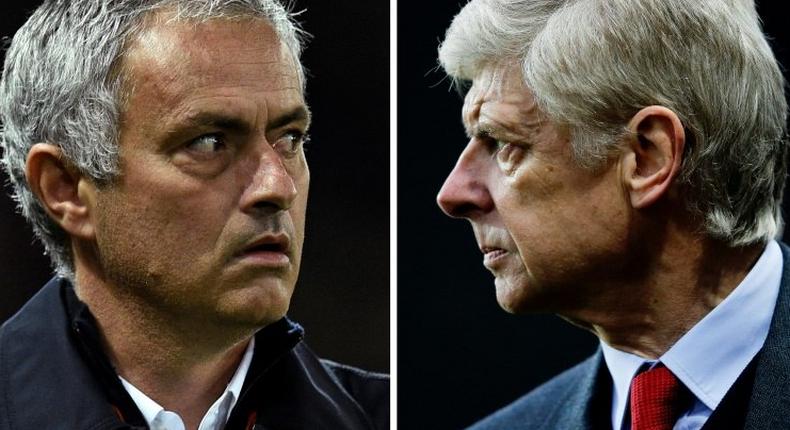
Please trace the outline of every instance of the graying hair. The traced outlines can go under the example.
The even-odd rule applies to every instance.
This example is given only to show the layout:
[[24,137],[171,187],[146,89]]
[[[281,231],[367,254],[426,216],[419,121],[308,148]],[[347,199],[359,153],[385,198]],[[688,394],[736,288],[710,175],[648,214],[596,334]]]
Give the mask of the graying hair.
[[630,119],[642,108],[660,104],[674,111],[685,125],[687,140],[679,179],[686,208],[702,220],[705,233],[734,247],[772,239],[782,231],[781,203],[787,168],[787,110],[783,77],[763,32],[752,0],[473,0],[455,17],[439,50],[439,59],[446,73],[457,81],[473,80],[484,67],[512,62],[522,65],[524,81],[549,119],[569,129],[575,159],[582,168],[598,168],[616,154]]
[[[99,185],[112,181],[119,174],[118,123],[123,104],[124,71],[119,67],[128,45],[146,26],[145,19],[160,11],[170,12],[169,22],[187,20],[201,22],[213,19],[234,19],[253,18],[266,20],[297,61],[301,54],[304,34],[294,20],[289,5],[285,6],[274,0],[49,0],[43,3],[15,35],[7,53],[0,88],[0,120],[3,124],[0,143],[3,149],[2,163],[9,175],[14,197],[22,214],[29,220],[37,237],[43,244],[56,272],[62,276],[73,277],[73,262],[68,235],[48,215],[31,190],[25,178],[25,165],[28,152],[34,143],[45,142],[59,146],[68,162]],[[304,74],[300,64],[298,72],[300,81],[304,87]]]

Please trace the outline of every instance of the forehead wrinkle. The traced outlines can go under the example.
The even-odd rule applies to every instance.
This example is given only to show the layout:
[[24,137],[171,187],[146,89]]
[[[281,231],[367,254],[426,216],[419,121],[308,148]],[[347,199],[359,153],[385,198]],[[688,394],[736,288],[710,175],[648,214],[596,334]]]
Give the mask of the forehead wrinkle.
[[490,133],[500,130],[525,135],[533,134],[539,129],[544,120],[536,101],[524,83],[519,65],[505,62],[505,63],[492,64],[484,68],[473,81],[472,87],[465,97],[462,113],[462,119],[468,135],[479,134],[483,128]]
[[[186,99],[175,108],[171,116],[173,124],[179,125],[184,124],[195,124],[203,121],[208,117],[231,117],[243,120],[246,123],[252,124],[251,118],[255,117],[256,106],[244,99],[236,96],[198,96],[200,97]],[[207,103],[200,103],[205,100]]]
[[[195,80],[191,82],[183,82],[192,89],[200,89],[207,83],[212,87],[216,86],[218,80],[223,80],[227,88],[249,89],[256,91],[272,91],[295,90],[301,92],[301,87],[295,69],[281,70],[282,60],[273,60],[269,57],[268,61],[259,61],[255,59],[232,61],[225,64],[220,67],[213,63],[213,57],[220,53],[215,53],[204,59],[184,63],[184,68],[192,68],[189,78]],[[183,81],[176,79],[170,79],[169,84],[176,91],[181,91],[180,85]],[[171,70],[170,73],[178,76],[178,70]],[[234,54],[233,59],[239,58],[239,54]],[[167,67],[160,67],[161,70]]]
[[520,89],[510,93],[501,92],[502,98],[492,98],[480,104],[477,122],[477,128],[493,135],[513,135],[528,138],[538,133],[545,122],[545,118],[535,102],[526,90]]

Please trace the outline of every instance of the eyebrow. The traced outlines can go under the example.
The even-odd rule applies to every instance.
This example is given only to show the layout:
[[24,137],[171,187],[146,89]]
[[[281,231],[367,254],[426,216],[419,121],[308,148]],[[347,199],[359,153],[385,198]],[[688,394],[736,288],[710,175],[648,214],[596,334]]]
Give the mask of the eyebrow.
[[248,132],[251,128],[249,124],[235,115],[230,115],[223,113],[206,111],[202,111],[190,116],[179,122],[178,128],[213,127],[240,133]]
[[531,139],[545,123],[542,119],[534,119],[517,123],[507,120],[490,117],[485,118],[479,117],[474,126],[470,128],[465,128],[469,137],[502,139],[509,140],[520,140]]
[[306,105],[302,104],[281,115],[274,118],[267,127],[269,129],[277,129],[295,122],[305,122],[308,127],[311,121],[311,113]]
[[[233,132],[244,133],[249,132],[251,128],[250,124],[236,115],[232,115],[219,112],[202,111],[188,117],[179,123],[179,128],[210,127],[214,127]],[[300,105],[276,117],[267,125],[267,129],[276,129],[295,122],[306,122],[309,127],[311,119],[311,114],[306,105]]]
[[489,124],[485,124],[481,126],[478,122],[474,127],[468,127],[464,126],[465,131],[468,138],[486,138],[509,132],[507,130],[502,130],[498,127],[493,127]]

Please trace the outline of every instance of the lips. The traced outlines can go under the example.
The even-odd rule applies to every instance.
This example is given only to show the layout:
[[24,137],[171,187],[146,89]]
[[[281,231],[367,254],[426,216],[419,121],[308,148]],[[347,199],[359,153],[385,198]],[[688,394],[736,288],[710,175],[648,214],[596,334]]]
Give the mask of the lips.
[[490,246],[484,246],[479,249],[483,254],[483,265],[490,270],[496,269],[501,263],[503,258],[508,254],[507,250]]
[[242,261],[261,266],[276,267],[287,266],[290,262],[290,240],[288,236],[284,234],[268,234],[259,237],[248,243],[237,255]]

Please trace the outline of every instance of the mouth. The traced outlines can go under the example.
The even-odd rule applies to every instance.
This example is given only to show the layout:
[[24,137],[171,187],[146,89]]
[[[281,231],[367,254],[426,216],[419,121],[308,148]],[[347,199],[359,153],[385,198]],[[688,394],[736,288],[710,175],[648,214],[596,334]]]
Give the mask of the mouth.
[[492,270],[496,268],[500,265],[502,260],[506,257],[509,252],[504,249],[495,247],[481,246],[481,251],[484,257],[483,263],[488,269]]
[[288,236],[283,234],[269,234],[258,238],[246,245],[236,256],[244,262],[260,266],[275,268],[287,267],[290,263],[290,240]]

